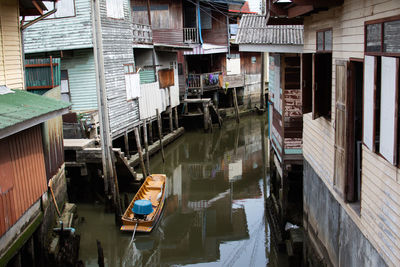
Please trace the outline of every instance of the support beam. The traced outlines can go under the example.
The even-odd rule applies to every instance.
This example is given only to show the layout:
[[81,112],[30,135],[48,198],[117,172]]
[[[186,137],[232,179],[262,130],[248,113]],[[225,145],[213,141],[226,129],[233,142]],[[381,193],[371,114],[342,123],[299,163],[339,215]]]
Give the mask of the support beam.
[[130,156],[129,145],[128,132],[126,132],[124,133],[124,137],[125,153],[126,156],[129,160]]
[[160,146],[162,155],[163,162],[165,162],[165,156],[163,148],[162,137],[162,127],[161,120],[160,116],[159,111],[160,110],[156,109],[156,113],[158,126],[158,130],[160,142]]
[[145,122],[143,126],[143,132],[145,148],[146,165],[147,171],[147,175],[150,175],[150,171],[149,154],[148,142],[147,127],[147,122]]
[[177,107],[174,107],[174,111],[175,121],[175,128],[178,129],[179,127],[179,123],[178,116]]
[[32,3],[36,9],[37,9],[40,14],[41,15],[45,14],[43,12],[43,10],[37,2],[38,1],[33,0],[35,1],[32,1]]
[[139,134],[138,128],[136,127],[135,126],[134,131],[137,147],[138,153],[140,161],[140,165],[142,169],[142,171],[143,177],[147,177],[147,173],[143,158],[143,156],[141,146]]
[[238,124],[240,122],[239,111],[238,107],[237,96],[236,87],[235,87],[231,90],[233,90],[233,98],[235,110],[236,120]]
[[149,136],[149,145],[152,145],[154,141],[153,138],[153,123],[151,120],[149,124],[148,123],[149,129],[148,128]]

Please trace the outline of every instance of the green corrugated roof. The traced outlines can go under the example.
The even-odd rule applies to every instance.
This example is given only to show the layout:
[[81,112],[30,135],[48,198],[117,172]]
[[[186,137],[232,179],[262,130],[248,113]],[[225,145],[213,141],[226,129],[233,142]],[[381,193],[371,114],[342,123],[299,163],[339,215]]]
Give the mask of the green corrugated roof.
[[11,90],[15,93],[0,94],[0,130],[37,117],[38,118],[49,113],[67,108],[72,104],[47,97],[31,93],[21,90]]

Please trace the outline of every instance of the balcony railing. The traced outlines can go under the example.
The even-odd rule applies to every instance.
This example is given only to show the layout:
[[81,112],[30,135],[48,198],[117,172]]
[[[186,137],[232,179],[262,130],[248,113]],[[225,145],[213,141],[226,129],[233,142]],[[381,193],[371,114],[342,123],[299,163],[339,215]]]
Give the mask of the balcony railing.
[[147,44],[152,44],[153,40],[152,35],[152,30],[150,25],[140,24],[134,23],[133,25],[132,23],[133,37],[133,41],[134,43]]
[[183,29],[184,33],[184,43],[195,43],[195,44],[199,43],[198,36],[198,29],[196,28],[185,28]]
[[220,87],[220,77],[222,80],[222,76],[221,72],[211,72],[213,73],[193,74],[189,74],[187,77],[187,85],[189,90],[197,89],[196,91],[201,93],[202,94],[204,90],[211,89],[213,89],[217,87]]

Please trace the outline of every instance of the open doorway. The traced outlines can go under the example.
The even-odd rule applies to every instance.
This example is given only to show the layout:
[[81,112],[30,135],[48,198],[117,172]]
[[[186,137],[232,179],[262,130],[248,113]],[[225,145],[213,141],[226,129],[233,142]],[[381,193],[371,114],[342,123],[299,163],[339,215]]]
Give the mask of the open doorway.
[[348,158],[348,178],[347,185],[346,200],[350,202],[356,202],[360,201],[361,195],[361,181],[362,139],[362,108],[363,94],[362,96],[363,88],[363,60],[350,60],[348,67],[349,69],[348,86],[349,90],[348,105],[349,108],[348,113],[349,132],[348,137],[348,147],[349,151]]

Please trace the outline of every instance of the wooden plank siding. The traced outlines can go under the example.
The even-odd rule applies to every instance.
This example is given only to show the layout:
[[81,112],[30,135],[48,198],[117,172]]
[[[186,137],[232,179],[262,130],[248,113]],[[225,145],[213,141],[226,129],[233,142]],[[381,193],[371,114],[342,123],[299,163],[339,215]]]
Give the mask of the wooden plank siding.
[[93,48],[92,37],[91,4],[91,0],[75,0],[75,16],[62,18],[53,18],[45,19],[29,27],[23,31],[24,47],[25,53],[32,53],[53,51],[68,50],[87,48]]
[[0,85],[5,85],[13,89],[24,89],[24,80],[23,69],[21,37],[19,26],[19,2],[15,0],[10,1],[6,0],[0,0]]
[[132,45],[133,41],[132,30],[132,21],[130,8],[130,4],[128,0],[123,0],[124,8],[124,19],[107,18],[106,0],[101,0],[100,5],[101,25],[103,48],[104,62],[104,67],[108,106],[111,136],[114,139],[122,134],[126,131],[130,131],[134,127],[139,124],[139,113],[138,100],[127,101],[126,92],[124,65],[134,63],[134,58]]
[[204,43],[226,46],[228,45],[228,35],[227,28],[226,19],[225,15],[224,15],[219,12],[212,10],[211,14],[212,18],[212,29],[202,29],[202,36]]
[[364,59],[364,22],[371,20],[392,16],[400,14],[400,2],[393,0],[378,0],[374,1],[354,0],[344,0],[344,5],[304,17],[304,53],[315,53],[316,45],[316,31],[325,28],[333,28],[332,71],[332,87],[331,120],[320,118],[313,120],[310,112],[304,115],[303,148],[303,156],[311,165],[316,172],[320,176],[337,200],[351,217],[364,235],[378,251],[390,266],[400,266],[400,241],[399,237],[400,209],[400,193],[399,169],[368,149],[363,144],[361,208],[361,215],[357,216],[347,203],[335,192],[333,184],[334,170],[335,112],[336,94],[335,89],[336,81],[335,60],[349,60],[349,57]]
[[[4,139],[0,140],[0,146],[2,153],[0,160],[0,169],[7,168],[8,172],[7,178],[9,182],[8,190],[4,191],[0,190],[0,237],[18,220],[31,205],[35,203],[47,189],[46,172],[43,153],[41,127],[39,125],[13,135]],[[5,177],[1,172],[0,176],[3,184]]]

